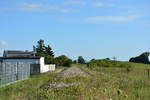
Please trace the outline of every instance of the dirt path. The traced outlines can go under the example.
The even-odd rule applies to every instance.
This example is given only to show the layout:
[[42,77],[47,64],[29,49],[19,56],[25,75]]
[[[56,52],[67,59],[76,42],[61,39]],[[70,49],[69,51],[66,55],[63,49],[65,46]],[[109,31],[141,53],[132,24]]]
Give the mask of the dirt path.
[[[79,67],[73,66],[75,67],[71,67],[59,73],[58,74],[57,78],[55,79],[69,78],[77,76],[84,76],[85,77],[90,76],[90,74]],[[67,87],[77,85],[78,85],[80,84],[75,82],[71,83],[67,83],[61,82],[60,83],[56,83],[46,84],[42,86],[55,87]]]
[[73,77],[78,75],[83,76],[89,76],[89,74],[85,71],[82,69],[78,67],[74,66],[75,67],[71,67],[61,72],[58,76],[61,77],[65,78],[66,77]]

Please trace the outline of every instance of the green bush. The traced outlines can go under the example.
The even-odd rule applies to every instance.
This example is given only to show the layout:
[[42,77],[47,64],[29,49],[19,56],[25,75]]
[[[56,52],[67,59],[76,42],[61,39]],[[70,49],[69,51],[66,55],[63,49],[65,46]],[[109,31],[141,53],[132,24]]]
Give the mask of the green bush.
[[78,63],[81,64],[85,64],[85,61],[83,57],[81,56],[79,56],[78,59]]
[[57,57],[54,59],[54,63],[58,66],[66,66],[70,67],[72,63],[72,60],[66,56],[64,55]]
[[114,61],[105,59],[101,59],[99,60],[92,60],[86,65],[89,67],[123,67],[127,68],[134,67],[132,65],[127,62]]

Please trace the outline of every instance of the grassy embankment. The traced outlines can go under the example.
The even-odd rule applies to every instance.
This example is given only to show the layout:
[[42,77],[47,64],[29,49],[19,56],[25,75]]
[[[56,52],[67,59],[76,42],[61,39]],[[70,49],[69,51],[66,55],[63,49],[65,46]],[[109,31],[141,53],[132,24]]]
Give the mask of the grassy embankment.
[[[98,66],[93,68],[89,67],[90,68],[83,66],[85,65],[72,65],[75,66],[79,66],[87,72],[91,74],[90,76],[85,77],[79,76],[68,78],[60,78],[56,77],[59,73],[59,69],[54,72],[38,75],[33,76],[29,79],[11,84],[0,88],[0,99],[3,100],[111,100],[109,99],[116,100],[149,100],[150,96],[150,79],[147,75],[147,71],[143,68],[147,68],[150,65],[138,64],[131,63],[134,68],[134,66],[141,69],[134,69],[128,70],[125,68],[118,68],[106,67],[108,68],[98,67]],[[65,83],[77,83],[77,85],[66,87],[49,87],[42,84],[54,84]]]

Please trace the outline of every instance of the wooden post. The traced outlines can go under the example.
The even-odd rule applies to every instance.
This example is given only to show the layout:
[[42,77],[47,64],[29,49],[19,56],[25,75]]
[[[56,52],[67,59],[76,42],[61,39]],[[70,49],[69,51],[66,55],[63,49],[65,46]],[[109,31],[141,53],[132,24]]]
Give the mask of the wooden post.
[[149,79],[150,73],[150,69],[147,69],[147,74]]

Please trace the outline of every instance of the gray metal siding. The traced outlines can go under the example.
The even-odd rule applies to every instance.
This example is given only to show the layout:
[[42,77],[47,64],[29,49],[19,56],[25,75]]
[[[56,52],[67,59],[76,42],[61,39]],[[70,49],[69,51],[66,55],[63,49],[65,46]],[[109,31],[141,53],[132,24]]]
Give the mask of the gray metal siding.
[[28,62],[3,62],[5,63],[1,63],[0,66],[0,85],[2,85],[13,82],[18,80],[22,80],[26,79],[30,77],[30,63]]
[[[0,63],[0,85],[4,85],[18,80],[22,80],[26,79],[30,77],[30,75],[32,75],[32,71],[35,73],[39,73],[40,66],[39,63],[40,63],[39,59],[3,59]],[[32,70],[31,72],[31,65],[32,66]]]
[[30,70],[30,64],[34,64],[31,62],[2,62],[4,63],[0,63],[0,85],[2,85],[6,84],[19,80],[23,80],[29,78],[31,73]]

